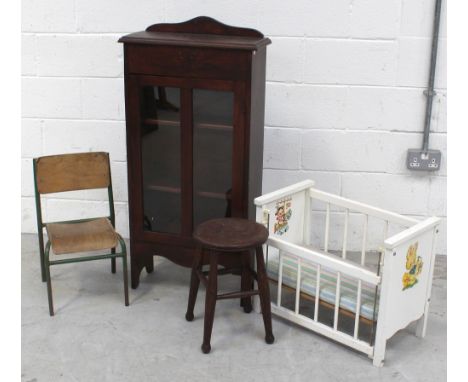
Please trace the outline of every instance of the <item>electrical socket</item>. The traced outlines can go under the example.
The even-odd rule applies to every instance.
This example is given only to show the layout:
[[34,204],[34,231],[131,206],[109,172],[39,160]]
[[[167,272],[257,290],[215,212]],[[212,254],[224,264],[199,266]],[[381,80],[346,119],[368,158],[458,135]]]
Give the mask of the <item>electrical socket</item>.
[[441,150],[432,150],[412,149],[408,149],[407,160],[407,167],[409,170],[424,171],[436,171],[440,169],[441,159]]

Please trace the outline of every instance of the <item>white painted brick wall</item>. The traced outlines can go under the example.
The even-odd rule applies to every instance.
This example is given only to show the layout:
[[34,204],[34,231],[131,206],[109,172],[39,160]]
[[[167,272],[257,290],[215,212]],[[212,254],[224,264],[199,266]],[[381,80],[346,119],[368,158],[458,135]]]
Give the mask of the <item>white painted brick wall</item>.
[[393,85],[397,66],[397,41],[370,41],[346,39],[307,39],[305,49],[305,62],[304,79],[305,83],[360,85]]
[[379,38],[386,39],[394,39],[398,36],[401,2],[400,0],[387,0],[383,1],[367,0],[353,0],[352,5],[351,32],[353,37],[374,39]]
[[122,57],[122,47],[115,43],[119,36],[109,35],[102,36],[96,35],[40,35],[36,37],[37,70],[38,76],[45,77],[49,76],[58,77],[112,77],[121,76],[123,72]]
[[[133,2],[126,0],[23,0],[22,46],[23,100],[22,147],[22,232],[36,232],[31,162],[33,157],[57,153],[102,150],[110,152],[117,214],[117,228],[128,237],[128,222],[122,46],[116,40],[125,33],[141,30],[154,23],[183,21],[199,15],[208,15],[228,24],[256,28],[271,38],[274,44],[268,47],[263,191],[268,191],[308,178],[316,180],[318,188],[420,218],[434,214],[444,218],[437,253],[446,253],[446,134],[447,130],[446,51],[446,9],[444,1],[436,83],[438,93],[434,102],[432,122],[431,147],[443,150],[442,170],[432,174],[410,173],[405,167],[406,150],[421,145],[426,100],[422,93],[427,82],[433,17],[434,0],[293,0],[286,2],[278,0],[189,0],[184,2],[148,0]],[[92,215],[103,213],[107,207],[104,193],[96,191],[63,195],[49,195],[44,203],[46,218]],[[334,226],[333,236],[339,238],[343,225],[338,220]],[[379,228],[374,227],[372,242],[378,242]]]

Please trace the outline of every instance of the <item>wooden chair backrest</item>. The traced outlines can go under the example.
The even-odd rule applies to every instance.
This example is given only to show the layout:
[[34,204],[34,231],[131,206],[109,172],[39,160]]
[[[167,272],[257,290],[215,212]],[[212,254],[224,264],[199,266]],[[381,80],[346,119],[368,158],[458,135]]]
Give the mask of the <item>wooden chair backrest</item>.
[[80,190],[106,188],[110,186],[110,180],[109,157],[108,153],[102,152],[91,152],[89,153],[66,154],[40,157],[35,160],[36,172],[36,181],[38,193],[42,194]]

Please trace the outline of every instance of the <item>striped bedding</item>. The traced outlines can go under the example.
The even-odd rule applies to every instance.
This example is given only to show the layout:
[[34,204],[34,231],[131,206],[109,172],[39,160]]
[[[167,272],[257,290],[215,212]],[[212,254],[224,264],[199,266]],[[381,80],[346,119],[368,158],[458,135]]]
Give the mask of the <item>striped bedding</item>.
[[[340,307],[354,313],[356,312],[357,292],[357,280],[346,278],[341,276],[340,301]],[[336,273],[322,268],[320,275],[321,280],[320,285],[320,299],[333,305],[335,304],[336,284]],[[375,287],[363,282],[362,287],[360,314],[361,316],[370,320],[374,320],[374,303]],[[303,262],[301,265],[301,291],[311,296],[315,297],[316,293],[316,268],[312,265],[308,265]],[[283,254],[283,272],[282,274],[283,284],[296,290],[297,276],[297,260],[286,255],[288,254]],[[279,257],[270,255],[267,264],[267,272],[269,277],[274,280],[278,280]],[[378,311],[378,297],[377,299],[376,311]]]

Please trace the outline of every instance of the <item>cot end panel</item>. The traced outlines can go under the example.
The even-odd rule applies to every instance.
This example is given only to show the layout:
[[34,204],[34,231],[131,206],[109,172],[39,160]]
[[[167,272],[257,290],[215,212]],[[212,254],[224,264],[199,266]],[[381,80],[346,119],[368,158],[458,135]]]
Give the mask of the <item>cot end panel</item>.
[[[382,278],[381,305],[385,305],[385,338],[390,338],[399,330],[404,328],[410,323],[418,319],[424,314],[426,304],[430,298],[434,261],[434,248],[435,228],[414,237],[392,249],[386,249]],[[383,318],[379,315],[379,320]]]
[[306,198],[306,190],[283,195],[274,200],[270,201],[262,207],[259,207],[257,211],[257,221],[266,224],[269,231],[269,236],[287,241],[291,243],[302,244],[304,240],[304,219],[307,207]]

